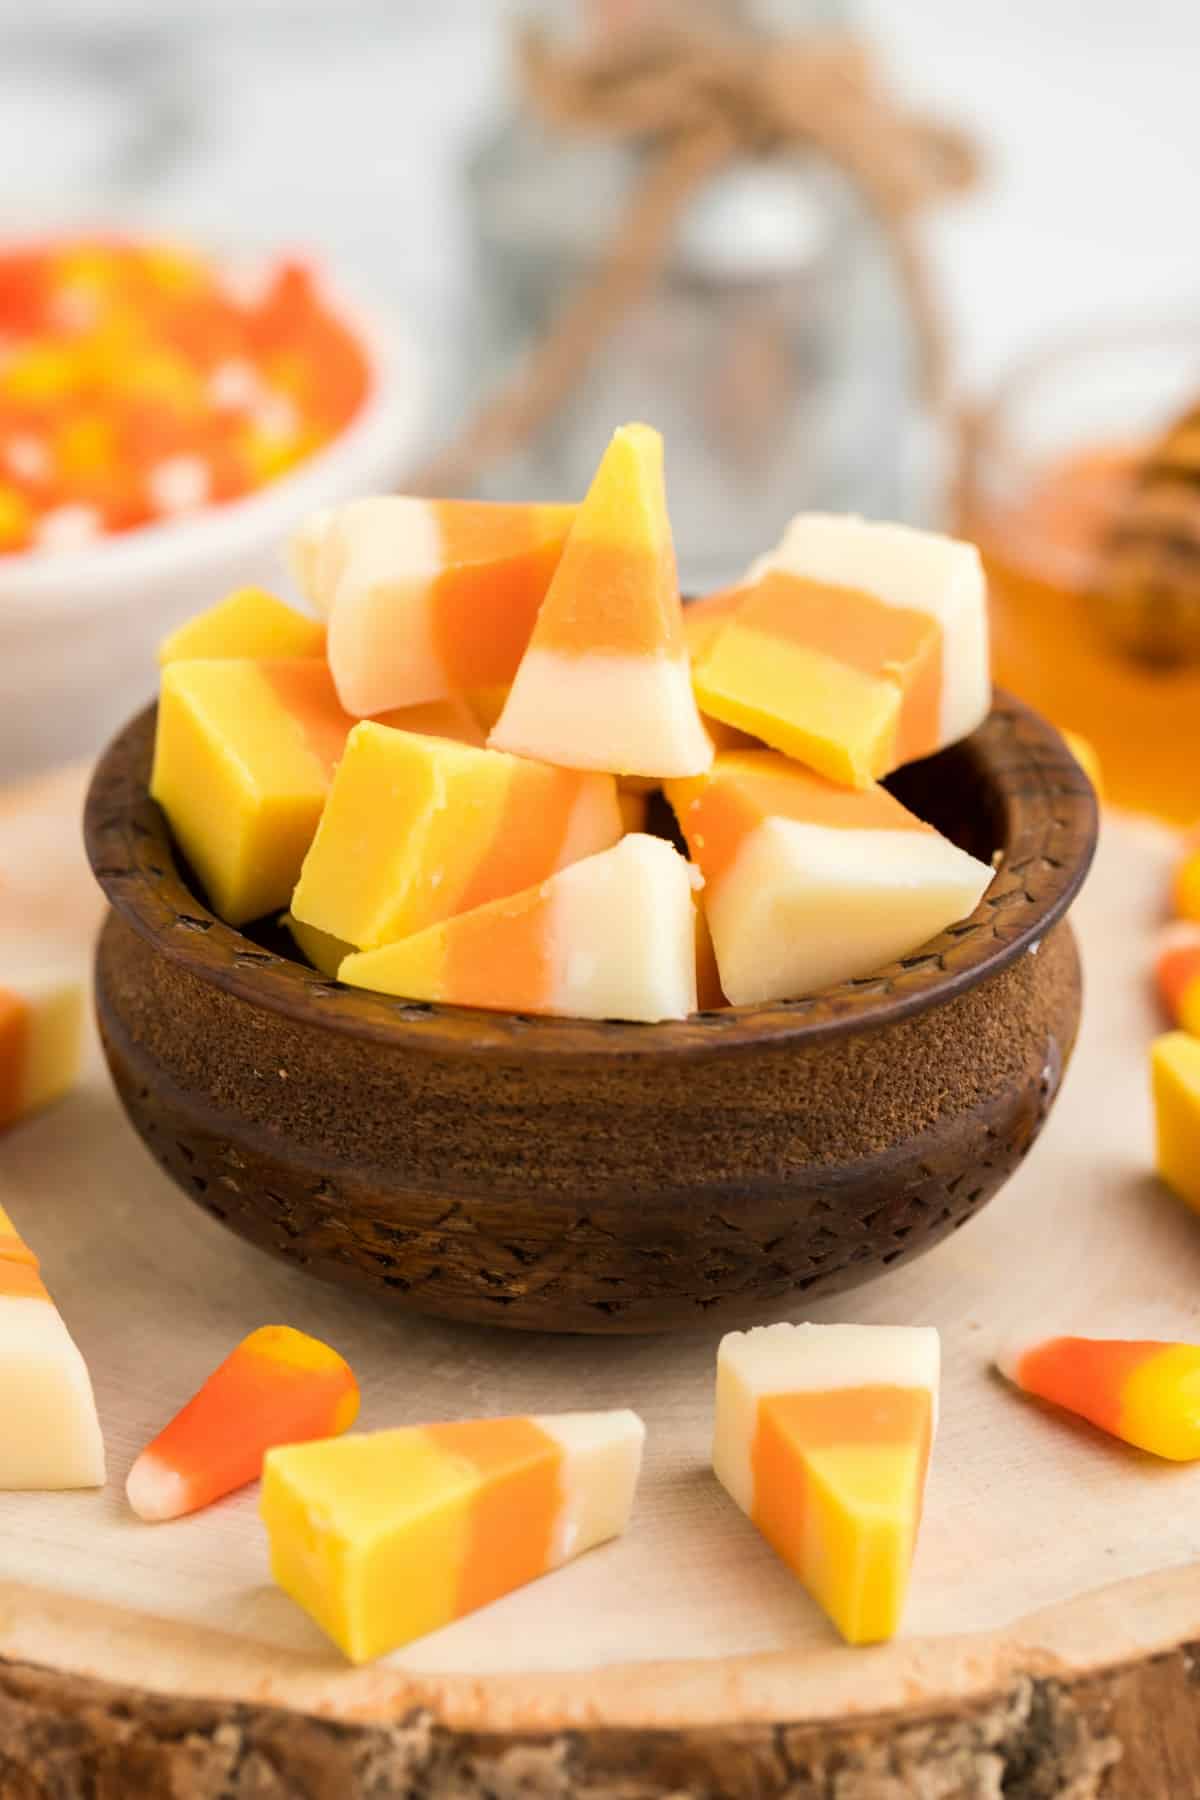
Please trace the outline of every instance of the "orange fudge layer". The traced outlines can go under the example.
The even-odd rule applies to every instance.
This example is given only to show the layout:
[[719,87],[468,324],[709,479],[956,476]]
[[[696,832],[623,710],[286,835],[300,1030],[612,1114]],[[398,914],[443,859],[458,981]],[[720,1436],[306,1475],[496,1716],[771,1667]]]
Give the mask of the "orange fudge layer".
[[688,866],[671,844],[652,836],[628,835],[611,848],[571,865],[536,887],[451,918],[397,942],[346,959],[338,975],[347,984],[414,999],[545,1015],[654,1021],[688,1016],[697,1005],[694,907]]
[[729,616],[701,644],[695,687],[704,713],[751,733],[840,783],[861,787],[901,764],[932,753],[981,724],[990,704],[984,578],[975,547],[910,528],[821,515],[802,515],[793,521],[778,549],[757,565]]
[[629,425],[615,433],[576,518],[505,705],[489,739],[492,746],[564,765],[651,777],[692,774],[708,766],[713,756],[692,696],[673,541],[666,507],[661,436],[644,425]]
[[48,970],[26,969],[0,973],[0,1132],[67,1092],[77,1077],[81,1057],[84,984],[71,974]]
[[936,1422],[939,1366],[938,1333],[924,1328],[781,1324],[726,1336],[719,1347],[713,1468],[724,1486],[851,1644],[871,1643],[893,1636],[900,1622],[920,1520],[927,1469]]
[[275,1446],[340,1435],[354,1423],[359,1409],[359,1389],[351,1369],[335,1351],[316,1339],[286,1326],[267,1326],[248,1335],[134,1462],[125,1487],[132,1510],[146,1521],[164,1521],[195,1511],[260,1477],[265,1452]]
[[665,785],[692,858],[704,876],[703,899],[724,991],[734,1005],[801,997],[840,981],[869,973],[910,952],[974,909],[994,872],[913,816],[882,787],[841,788],[771,751],[722,752],[707,775]]
[[1200,1422],[1195,1397],[1200,1385],[1200,1346],[1183,1343],[1060,1337],[1008,1350],[997,1362],[1002,1372],[1023,1391],[1079,1415],[1112,1436],[1174,1462],[1200,1460]]
[[545,880],[558,869],[619,841],[622,825],[615,780],[394,730],[376,722],[362,722],[351,734],[291,904],[297,919],[363,949],[382,945]]
[[[341,708],[326,664],[315,658],[249,660],[208,659],[170,662],[163,671],[151,792],[166,814],[175,836],[203,884],[214,911],[235,926],[287,906],[318,823],[335,769],[356,721]],[[428,709],[390,716],[392,724],[405,729],[411,724],[427,734],[442,729],[478,741],[478,727],[464,702],[440,702],[437,717]]]
[[357,500],[314,515],[294,538],[290,555],[301,590],[329,620],[329,662],[344,707],[359,717],[433,700],[460,690],[487,689],[513,680],[576,513],[573,506],[435,500],[390,496]]

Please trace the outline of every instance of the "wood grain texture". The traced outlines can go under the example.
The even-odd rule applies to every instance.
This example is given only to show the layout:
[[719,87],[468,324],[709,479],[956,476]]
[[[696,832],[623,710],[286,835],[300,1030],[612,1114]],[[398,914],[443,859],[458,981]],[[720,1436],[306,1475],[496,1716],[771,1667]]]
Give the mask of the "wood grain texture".
[[[1152,1183],[1144,1053],[1156,1021],[1145,970],[1174,848],[1169,840],[1112,824],[1077,916],[1092,1000],[1074,1067],[1038,1151],[972,1229],[844,1299],[780,1307],[791,1316],[937,1323],[946,1349],[943,1418],[905,1634],[876,1652],[845,1651],[707,1473],[715,1327],[662,1339],[534,1339],[400,1315],[259,1254],[194,1209],[146,1158],[94,1068],[74,1098],[4,1141],[0,1199],[40,1249],[51,1286],[88,1357],[109,1444],[111,1487],[105,1495],[0,1495],[0,1796],[376,1800],[398,1795],[782,1796],[826,1800],[1192,1800],[1200,1761],[1198,1469],[1167,1469],[1012,1394],[986,1372],[996,1343],[1037,1329],[1097,1327],[1131,1335],[1194,1336],[1200,1311],[1200,1238],[1195,1219]],[[366,1427],[474,1411],[633,1403],[648,1420],[651,1450],[634,1528],[627,1538],[372,1669],[346,1669],[299,1612],[268,1587],[253,1490],[177,1527],[143,1528],[124,1511],[119,1488],[135,1451],[244,1330],[279,1317],[343,1348],[363,1380]]]
[[1090,788],[1055,734],[1018,704],[1004,702],[970,742],[904,773],[904,798],[962,843],[999,861],[996,881],[975,914],[896,966],[805,1001],[708,1013],[667,1027],[547,1020],[410,1004],[344,989],[212,918],[177,862],[162,818],[145,793],[153,719],[144,715],[113,747],[95,778],[86,817],[90,855],[113,908],[98,954],[97,1000],[105,1050],[123,1104],[156,1159],[202,1207],[253,1242],[326,1278],[370,1290],[397,1306],[532,1331],[635,1332],[741,1319],[767,1303],[841,1290],[931,1247],[977,1212],[1015,1169],[1041,1130],[1074,1041],[1079,1009],[1078,962],[1062,918],[1091,860],[1096,821]]

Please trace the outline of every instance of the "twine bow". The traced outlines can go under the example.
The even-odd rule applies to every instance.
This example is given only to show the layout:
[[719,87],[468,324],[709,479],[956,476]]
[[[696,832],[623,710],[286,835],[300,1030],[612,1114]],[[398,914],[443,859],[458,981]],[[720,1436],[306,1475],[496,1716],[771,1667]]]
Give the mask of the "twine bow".
[[948,397],[944,331],[912,223],[915,210],[936,198],[968,187],[978,174],[975,150],[965,133],[903,109],[880,88],[866,47],[847,35],[818,36],[790,43],[710,42],[671,33],[572,54],[561,52],[532,32],[518,43],[524,92],[534,112],[563,132],[638,143],[647,154],[622,224],[595,273],[570,300],[513,381],[487,403],[459,439],[421,471],[418,489],[446,493],[466,486],[480,469],[522,445],[559,407],[620,320],[661,275],[684,204],[703,183],[740,156],[764,156],[800,146],[817,148],[859,187],[889,243],[917,332],[922,389],[931,407],[944,407]]

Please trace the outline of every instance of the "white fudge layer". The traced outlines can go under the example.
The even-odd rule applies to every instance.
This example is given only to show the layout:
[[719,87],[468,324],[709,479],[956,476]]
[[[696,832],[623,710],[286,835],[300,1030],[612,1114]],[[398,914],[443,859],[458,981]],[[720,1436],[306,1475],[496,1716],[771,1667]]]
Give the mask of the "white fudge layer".
[[874,1385],[924,1388],[932,1394],[935,1427],[940,1373],[940,1339],[935,1328],[781,1323],[725,1335],[718,1348],[713,1467],[721,1483],[747,1515],[754,1511],[752,1456],[760,1399],[774,1395],[805,1392],[825,1392]]
[[730,867],[706,891],[706,909],[724,992],[735,1006],[810,995],[838,981],[866,975],[911,952],[974,910],[995,872],[935,832],[831,827],[770,817],[747,836]]
[[883,604],[927,613],[938,620],[942,633],[941,743],[950,744],[974,731],[987,715],[991,702],[986,581],[978,549],[972,544],[901,524],[870,522],[854,516],[802,514],[792,519],[778,547],[754,565],[751,574],[756,577],[772,569],[868,593]]
[[714,751],[696,705],[687,657],[639,656],[595,652],[577,656],[531,646],[521,662],[505,707],[489,739],[490,746],[566,766],[665,779],[701,773],[711,765]]

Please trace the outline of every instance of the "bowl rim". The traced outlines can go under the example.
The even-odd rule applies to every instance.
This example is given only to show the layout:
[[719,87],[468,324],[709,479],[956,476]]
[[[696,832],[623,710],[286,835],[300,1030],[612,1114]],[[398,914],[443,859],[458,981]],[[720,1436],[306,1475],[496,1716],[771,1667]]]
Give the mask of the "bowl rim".
[[853,978],[801,999],[722,1009],[657,1024],[540,1017],[400,999],[343,986],[302,963],[269,951],[216,917],[183,879],[164,816],[148,792],[156,706],[145,708],[116,736],[95,769],[85,805],[84,838],[93,871],[113,911],[161,954],[239,1000],[291,1020],[371,1041],[444,1055],[483,1054],[555,1058],[681,1056],[794,1046],[884,1026],[948,1002],[1032,952],[1070,907],[1087,874],[1096,845],[1098,818],[1095,790],[1057,731],[1023,703],[997,691],[987,721],[952,753],[968,756],[995,794],[1001,825],[995,877],[974,912],[905,957],[866,977]]
[[362,297],[358,290],[318,264],[316,276],[323,301],[358,339],[367,356],[370,384],[360,410],[335,437],[288,472],[254,492],[204,508],[184,518],[154,521],[131,531],[112,534],[82,548],[49,555],[28,551],[0,558],[0,625],[8,627],[23,619],[68,619],[92,608],[118,606],[127,593],[133,596],[150,580],[179,578],[181,570],[219,564],[280,541],[295,518],[345,493],[359,492],[385,462],[399,468],[413,452],[423,425],[428,382],[415,334],[401,314]]

